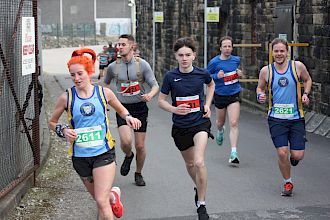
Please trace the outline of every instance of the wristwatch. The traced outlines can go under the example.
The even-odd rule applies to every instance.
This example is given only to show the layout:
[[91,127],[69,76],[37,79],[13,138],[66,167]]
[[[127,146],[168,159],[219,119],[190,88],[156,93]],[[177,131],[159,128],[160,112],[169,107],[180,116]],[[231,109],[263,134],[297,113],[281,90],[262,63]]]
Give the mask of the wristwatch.
[[126,113],[125,119],[125,121],[127,117],[131,116],[132,118],[132,116],[129,112],[127,115]]
[[63,131],[65,128],[70,128],[70,126],[66,124],[57,124],[55,128],[55,131],[58,136],[62,138],[63,138],[65,137]]

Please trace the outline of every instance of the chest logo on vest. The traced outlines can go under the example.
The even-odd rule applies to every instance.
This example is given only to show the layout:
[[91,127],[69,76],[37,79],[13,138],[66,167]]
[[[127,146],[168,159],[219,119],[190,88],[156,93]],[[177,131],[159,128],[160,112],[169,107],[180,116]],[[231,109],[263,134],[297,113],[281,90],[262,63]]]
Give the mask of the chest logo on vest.
[[285,77],[281,77],[278,81],[278,85],[281,87],[285,87],[289,84],[289,80]]
[[83,116],[90,116],[94,114],[95,110],[95,106],[91,103],[87,102],[87,103],[82,104],[80,108],[80,111]]

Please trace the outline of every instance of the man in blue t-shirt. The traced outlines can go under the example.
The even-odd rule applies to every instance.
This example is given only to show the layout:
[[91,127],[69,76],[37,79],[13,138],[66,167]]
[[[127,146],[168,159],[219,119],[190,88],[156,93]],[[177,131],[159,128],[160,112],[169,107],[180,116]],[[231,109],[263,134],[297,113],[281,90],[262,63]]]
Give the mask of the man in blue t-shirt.
[[231,55],[233,48],[233,41],[231,37],[227,36],[221,38],[219,42],[220,48],[220,54],[211,59],[207,68],[211,75],[215,83],[215,88],[214,101],[216,109],[216,122],[218,130],[216,137],[216,141],[218,145],[222,145],[224,137],[224,128],[226,113],[228,112],[230,132],[231,155],[230,153],[229,163],[235,165],[239,164],[239,160],[237,152],[238,136],[239,132],[238,128],[238,124],[240,112],[240,89],[239,76],[242,72],[238,68],[240,64],[240,57]]

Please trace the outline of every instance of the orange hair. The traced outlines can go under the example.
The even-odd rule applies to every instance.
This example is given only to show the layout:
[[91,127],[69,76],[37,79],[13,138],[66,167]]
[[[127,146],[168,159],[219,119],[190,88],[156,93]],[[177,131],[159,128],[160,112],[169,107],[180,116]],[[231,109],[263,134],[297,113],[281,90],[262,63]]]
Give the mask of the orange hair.
[[[95,69],[94,64],[96,60],[96,55],[94,51],[94,50],[87,48],[83,48],[73,51],[71,58],[67,64],[69,69],[71,65],[76,64],[80,64],[84,66],[86,71],[90,77],[95,71]],[[85,53],[87,53],[91,55],[91,58],[87,56],[84,56]]]

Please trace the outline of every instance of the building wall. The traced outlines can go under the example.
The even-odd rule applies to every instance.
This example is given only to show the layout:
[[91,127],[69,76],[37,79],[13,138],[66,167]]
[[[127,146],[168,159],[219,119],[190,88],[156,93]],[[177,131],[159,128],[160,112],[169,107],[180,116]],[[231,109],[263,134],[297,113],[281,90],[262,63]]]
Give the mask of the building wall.
[[[208,7],[220,6],[220,23],[208,23],[208,31],[207,42],[208,48],[207,61],[219,53],[218,41],[221,36],[228,35],[233,37],[234,43],[241,44],[245,43],[252,44],[260,43],[262,47],[246,48],[235,48],[233,52],[242,58],[241,67],[248,78],[256,79],[262,66],[268,65],[268,43],[276,37],[275,30],[276,19],[275,10],[280,4],[293,4],[293,38],[295,42],[309,43],[310,47],[302,47],[292,48],[294,59],[304,62],[312,77],[313,81],[310,110],[330,117],[330,37],[330,2],[323,0],[288,0],[284,1],[268,0],[264,1],[252,0],[208,0]],[[203,67],[204,9],[204,0],[169,0],[167,1],[155,1],[155,11],[164,11],[164,23],[156,23],[156,42],[155,71],[158,79],[161,80],[166,71],[177,65],[173,54],[172,45],[177,38],[185,36],[192,36],[198,42],[198,58],[195,64]],[[137,15],[138,25],[136,38],[140,46],[142,56],[152,63],[152,17],[151,0],[137,0]],[[255,103],[255,93],[256,83],[242,83],[243,89],[243,97],[247,102]],[[291,24],[285,23],[283,27]]]
[[41,10],[41,24],[59,24],[60,22],[60,12],[59,14],[60,8],[60,0],[39,0],[38,2],[38,6]]
[[[63,14],[63,24],[84,23],[94,23],[94,0],[62,0]],[[128,5],[128,0],[96,0],[96,18],[130,18],[131,14],[130,12],[130,8]],[[38,0],[38,6],[41,10],[41,19],[42,24],[60,24],[60,0]]]

